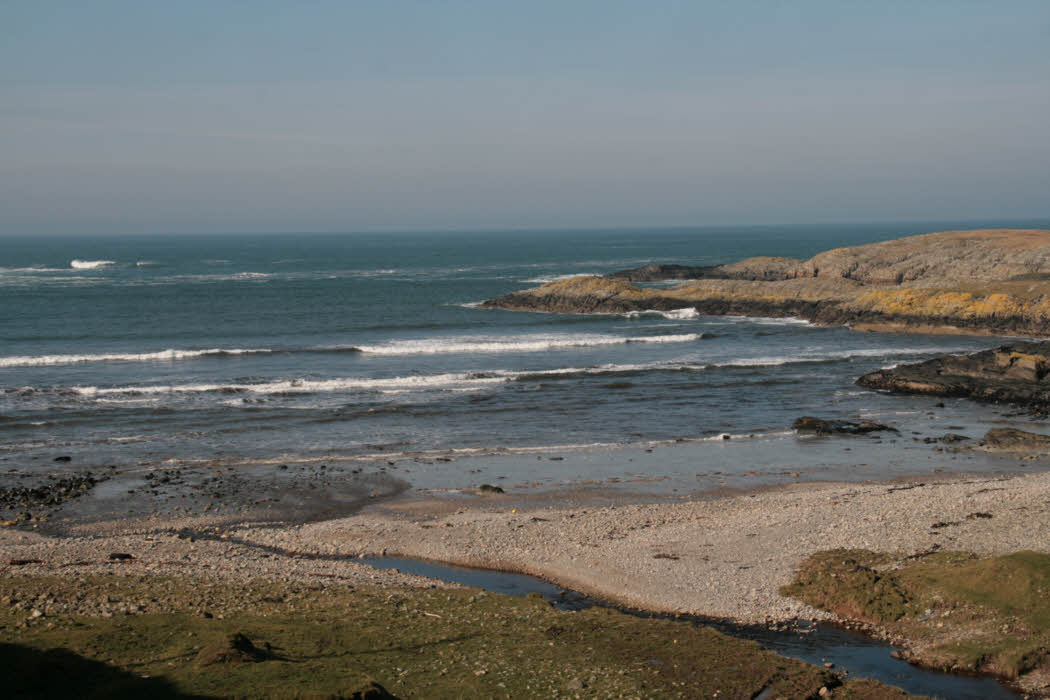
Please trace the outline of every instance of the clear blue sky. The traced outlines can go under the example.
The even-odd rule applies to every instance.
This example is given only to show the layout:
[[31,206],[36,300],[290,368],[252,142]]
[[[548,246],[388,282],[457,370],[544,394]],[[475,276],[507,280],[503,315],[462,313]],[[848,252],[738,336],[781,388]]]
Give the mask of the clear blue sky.
[[391,0],[361,1],[1,1],[0,6],[0,234],[252,231],[319,231],[729,224],[911,219],[1022,218],[1050,216],[1050,3],[1045,0],[833,0],[689,2]]

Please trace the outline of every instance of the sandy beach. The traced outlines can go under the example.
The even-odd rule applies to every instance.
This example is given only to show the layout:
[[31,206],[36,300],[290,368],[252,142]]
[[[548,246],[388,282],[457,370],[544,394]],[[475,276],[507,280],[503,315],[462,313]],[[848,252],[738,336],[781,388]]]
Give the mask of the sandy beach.
[[907,555],[938,549],[996,554],[1028,549],[1045,552],[1050,541],[1050,473],[1012,477],[969,477],[944,480],[862,484],[803,484],[686,503],[555,506],[529,506],[509,495],[483,495],[467,500],[397,500],[371,506],[352,516],[306,524],[246,524],[222,526],[206,518],[160,519],[84,524],[62,538],[14,528],[0,529],[0,549],[5,575],[52,574],[72,576],[103,572],[142,575],[195,574],[227,580],[307,581],[322,585],[443,585],[429,579],[371,568],[355,561],[361,555],[400,556],[531,574],[575,590],[623,605],[659,612],[684,613],[760,623],[799,619],[824,619],[828,614],[778,594],[805,557],[831,548],[865,548]]

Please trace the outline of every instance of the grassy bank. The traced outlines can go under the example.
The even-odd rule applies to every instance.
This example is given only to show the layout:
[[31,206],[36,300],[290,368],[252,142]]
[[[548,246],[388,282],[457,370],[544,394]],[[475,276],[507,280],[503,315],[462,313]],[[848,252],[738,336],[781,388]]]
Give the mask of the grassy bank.
[[229,697],[715,697],[778,697],[795,698],[825,696],[863,698],[905,697],[903,693],[869,681],[842,681],[830,672],[762,650],[756,645],[682,622],[640,619],[605,609],[559,612],[541,599],[511,597],[464,589],[402,589],[262,584],[235,586],[194,579],[110,575],[81,579],[9,576],[2,580],[0,667],[9,696],[58,697]]
[[923,556],[900,559],[887,554],[861,550],[834,550],[816,554],[803,563],[793,583],[781,590],[810,604],[831,611],[847,619],[875,624],[884,632],[905,642],[908,659],[935,668],[991,673],[1019,681],[1025,689],[1045,691],[1050,685],[1050,555],[1028,551],[983,559],[967,552],[933,552]]

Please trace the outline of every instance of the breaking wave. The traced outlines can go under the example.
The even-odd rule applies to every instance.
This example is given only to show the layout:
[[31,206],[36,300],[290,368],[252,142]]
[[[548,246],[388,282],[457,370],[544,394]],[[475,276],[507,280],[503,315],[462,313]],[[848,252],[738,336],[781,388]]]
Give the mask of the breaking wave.
[[173,361],[209,356],[224,356],[272,353],[270,349],[225,349],[216,348],[199,350],[184,350],[168,349],[157,352],[66,355],[16,356],[0,357],[0,367],[24,367],[61,365],[111,361],[128,362]]
[[693,342],[703,339],[703,334],[691,333],[672,335],[627,337],[590,335],[570,336],[512,336],[505,339],[491,339],[480,337],[458,337],[443,339],[427,339],[396,341],[379,345],[360,345],[353,348],[363,353],[389,356],[398,355],[466,353],[536,352],[581,347],[611,346],[632,343],[672,343]]
[[624,316],[628,318],[636,318],[647,315],[656,315],[669,320],[695,320],[700,318],[701,314],[693,307],[687,307],[668,311],[651,310],[625,312]]
[[75,259],[70,262],[70,267],[74,269],[96,269],[114,265],[116,262],[109,260],[85,260]]

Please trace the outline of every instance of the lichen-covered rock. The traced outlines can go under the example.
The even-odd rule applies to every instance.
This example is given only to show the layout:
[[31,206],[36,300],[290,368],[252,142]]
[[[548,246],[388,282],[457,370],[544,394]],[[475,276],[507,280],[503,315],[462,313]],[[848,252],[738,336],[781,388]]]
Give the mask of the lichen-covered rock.
[[[862,246],[829,250],[803,262],[789,258],[757,257],[719,266],[651,265],[601,277],[580,277],[557,281],[490,300],[484,306],[521,310],[578,313],[612,313],[692,307],[704,315],[732,314],[799,317],[823,324],[848,324],[860,330],[894,330],[1045,335],[1050,333],[1050,230],[997,230],[934,233]],[[659,279],[689,279],[664,289],[644,289],[629,283]]]

